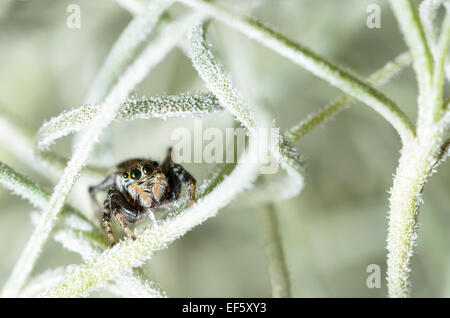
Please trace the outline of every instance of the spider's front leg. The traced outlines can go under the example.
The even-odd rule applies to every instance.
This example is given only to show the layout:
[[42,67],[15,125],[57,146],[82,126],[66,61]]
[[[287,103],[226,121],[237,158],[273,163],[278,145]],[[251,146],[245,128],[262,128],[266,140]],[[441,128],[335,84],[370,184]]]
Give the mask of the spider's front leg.
[[169,148],[167,157],[163,163],[162,166],[163,171],[168,177],[170,192],[169,190],[170,200],[175,200],[178,198],[181,191],[181,182],[185,183],[189,190],[190,206],[194,204],[195,200],[196,182],[195,178],[186,170],[179,164],[173,162],[171,155],[172,148]]
[[110,188],[114,185],[116,174],[112,174],[103,180],[102,182],[95,186],[90,186],[88,190],[91,198],[91,200],[95,207],[96,213],[101,216],[101,209],[99,204],[96,198],[96,194],[99,192],[108,190]]
[[104,207],[105,211],[103,215],[103,224],[107,233],[111,245],[115,245],[115,239],[112,232],[110,222],[112,214],[122,228],[127,234],[130,238],[134,240],[136,239],[134,234],[128,226],[128,222],[135,220],[139,217],[139,211],[132,207],[123,196],[121,192],[115,187],[111,187],[106,198]]

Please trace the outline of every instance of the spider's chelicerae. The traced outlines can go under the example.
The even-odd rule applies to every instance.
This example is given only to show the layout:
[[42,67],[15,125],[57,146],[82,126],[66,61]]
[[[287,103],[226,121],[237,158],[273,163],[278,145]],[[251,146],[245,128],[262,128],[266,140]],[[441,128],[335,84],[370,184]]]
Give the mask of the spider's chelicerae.
[[98,185],[89,187],[89,192],[94,203],[98,211],[100,211],[100,207],[96,199],[96,194],[100,191],[107,191],[107,195],[104,203],[104,209],[102,223],[106,231],[108,238],[112,245],[116,243],[111,227],[111,215],[114,217],[130,238],[135,239],[135,235],[129,228],[127,224],[136,222],[148,214],[153,218],[153,213],[150,209],[161,207],[167,203],[172,202],[178,199],[181,191],[182,182],[188,186],[189,192],[190,206],[194,203],[195,198],[196,180],[180,165],[173,162],[171,156],[171,148],[169,148],[167,157],[160,166],[156,161],[144,159],[131,159],[118,164],[114,172]]

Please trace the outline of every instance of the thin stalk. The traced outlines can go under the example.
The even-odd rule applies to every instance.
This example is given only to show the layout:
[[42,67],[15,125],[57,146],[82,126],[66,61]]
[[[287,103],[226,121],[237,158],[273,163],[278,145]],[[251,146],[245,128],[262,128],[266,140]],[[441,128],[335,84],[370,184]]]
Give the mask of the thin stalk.
[[[210,44],[206,39],[203,27],[199,25],[191,31],[189,38],[190,42],[188,53],[196,70],[205,83],[209,90],[215,94],[220,102],[250,134],[254,132],[256,123],[253,113],[265,112],[257,101],[252,104],[252,109],[247,105],[240,94],[236,91],[227,92],[224,88],[228,88],[232,85],[230,80],[223,70],[221,65],[216,60],[210,48]],[[303,188],[304,183],[303,170],[298,152],[286,141],[284,137],[277,134],[271,135],[270,150],[270,154],[287,174],[288,180],[284,179],[286,188],[280,196],[279,199],[291,197],[299,194]],[[245,196],[252,196],[252,190],[245,192]],[[278,179],[274,182],[270,184],[278,183]],[[271,194],[275,195],[273,191]]]
[[[65,205],[62,211],[58,216],[59,222],[53,231],[55,239],[68,249],[78,253],[82,256],[84,260],[88,260],[100,254],[101,251],[107,249],[109,245],[103,233],[98,231],[94,224],[90,223],[81,213],[70,206]],[[43,210],[47,205],[51,194],[33,182],[4,164],[0,162],[0,184],[17,195],[28,201],[35,207]],[[125,277],[121,282],[127,286],[125,282],[135,282],[142,281],[143,287],[156,286],[153,282],[144,282],[138,272],[133,274],[124,273]],[[159,289],[144,289],[139,290],[140,295],[157,296]],[[26,285],[26,291],[19,296],[24,297],[29,294],[29,290],[34,290],[37,288],[34,283],[30,283],[31,285]],[[36,216],[34,224],[39,221],[39,216]],[[165,292],[159,292],[162,298]],[[37,284],[37,279],[32,280]],[[129,291],[134,288],[128,288]]]
[[[193,117],[223,110],[217,99],[213,94],[206,93],[204,94],[186,94],[136,98],[128,99],[122,103],[120,108],[117,112],[115,119],[117,121],[131,121],[137,119],[145,119],[158,118],[165,119],[175,117]],[[61,114],[44,123],[37,134],[36,141],[38,148],[42,150],[48,149],[56,140],[74,132],[83,131],[91,125],[93,120],[98,113],[101,105],[87,105]]]
[[[221,66],[214,57],[210,49],[210,45],[206,39],[203,26],[200,25],[193,28],[189,35],[190,44],[189,53],[194,67],[204,81],[206,86],[214,93],[229,112],[233,114],[238,122],[249,131],[250,135],[255,134],[255,129],[256,123],[254,114],[262,113],[263,109],[255,102],[253,106],[254,113],[245,103],[241,95],[236,91],[226,89],[231,86],[231,82],[227,77]],[[277,235],[278,227],[276,216],[272,210],[267,213],[263,213],[262,220],[265,243],[269,266],[269,274],[271,278],[273,293],[274,297],[290,297],[290,284],[286,266],[284,259],[284,255],[279,235]],[[289,181],[294,181],[292,187],[297,195],[303,187],[303,178],[296,154],[279,135],[275,143],[280,143],[274,155],[288,174]]]
[[372,108],[386,119],[397,131],[402,139],[405,140],[412,138],[414,134],[413,126],[405,114],[400,110],[396,104],[381,93],[354,76],[327,61],[311,51],[288,39],[282,35],[265,26],[261,23],[250,18],[231,13],[215,4],[201,0],[177,0],[180,2],[208,14],[213,17],[273,50],[279,54],[291,60],[302,67],[353,97],[361,101]]
[[[103,102],[117,81],[132,61],[136,52],[141,44],[153,30],[159,18],[176,0],[150,0],[147,5],[140,4],[141,11],[136,16],[146,11],[152,14],[148,18],[135,20],[139,26],[128,32],[123,32],[120,37],[107,56],[103,65],[96,78],[91,86],[84,103],[86,104],[99,103]],[[132,8],[136,9],[136,5]]]
[[[0,184],[11,192],[28,201],[36,208],[43,209],[47,206],[51,194],[24,176],[18,173],[11,168],[0,161]],[[82,214],[66,204],[61,214],[57,216],[67,227],[78,229],[90,229],[93,227],[86,218]]]
[[420,3],[419,10],[419,14],[428,45],[434,57],[436,56],[437,33],[434,21],[436,17],[438,9],[444,0],[424,0]]
[[450,45],[450,5],[447,10],[446,15],[442,24],[441,33],[438,44],[436,50],[437,51],[436,58],[436,64],[435,71],[433,79],[433,99],[431,104],[434,108],[434,121],[439,120],[442,115],[443,103],[443,99],[445,84],[445,66],[447,58]]
[[[134,64],[129,67],[108,96],[97,115],[90,126],[80,139],[72,157],[64,171],[63,175],[55,188],[48,205],[38,224],[21,254],[11,275],[7,281],[2,292],[2,296],[15,297],[23,286],[31,271],[44,245],[47,240],[54,225],[57,215],[61,210],[68,195],[82,168],[85,164],[91,151],[96,143],[99,139],[104,128],[115,118],[115,114],[122,102],[128,95],[131,90],[143,79],[154,60],[147,57],[150,52],[144,51]],[[134,34],[139,31],[142,26],[144,21],[150,20],[156,22],[159,15],[155,14],[154,7],[150,8],[134,19],[132,21],[123,32],[123,34]]]
[[261,221],[264,245],[267,262],[268,270],[272,288],[272,296],[276,298],[287,298],[291,297],[291,288],[288,269],[287,266],[284,251],[282,244],[278,220],[275,208],[273,204],[266,204],[259,213]]
[[[162,222],[144,230],[134,241],[128,239],[119,243],[105,253],[86,265],[80,266],[59,285],[43,294],[44,297],[65,297],[83,295],[93,288],[103,283],[112,277],[132,268],[141,265],[144,261],[149,259],[155,251],[165,248],[172,242],[180,237],[193,228],[209,218],[215,216],[219,209],[225,206],[240,193],[252,184],[259,174],[261,164],[251,158],[256,158],[260,150],[258,145],[265,140],[256,128],[266,128],[271,126],[267,114],[262,110],[254,114],[249,113],[249,118],[255,118],[255,131],[250,136],[249,147],[229,176],[223,178],[220,183],[216,180],[208,181],[206,187],[201,187],[204,191],[198,195],[198,200],[194,206],[172,216]],[[216,86],[215,94],[226,109],[233,109],[239,113],[239,109],[245,109],[245,105],[239,105],[241,99],[236,97],[241,95],[235,92],[227,77],[221,75],[217,78],[222,81],[222,85]],[[194,55],[199,52],[195,50],[190,50]],[[215,72],[221,68],[210,70]],[[208,187],[213,187],[209,191]],[[223,176],[219,175],[216,179]]]
[[[292,142],[296,142],[308,133],[330,119],[340,111],[346,108],[354,99],[348,95],[339,97],[336,101],[331,103],[323,108],[315,114],[309,116],[298,124],[291,128],[284,134],[288,141]],[[396,57],[394,60],[388,62],[387,64],[367,78],[367,82],[374,87],[379,87],[386,83],[407,66],[411,63],[411,57],[409,53],[405,52]]]
[[415,71],[418,83],[419,91],[418,102],[419,108],[417,125],[419,130],[432,122],[433,114],[433,110],[430,104],[432,79],[433,75],[433,57],[429,48],[424,31],[415,6],[411,0],[390,0],[391,7],[398,21],[400,28],[411,53],[413,58],[413,67]]
[[439,158],[442,141],[442,130],[434,128],[427,130],[428,135],[421,135],[418,139],[404,145],[401,155],[391,191],[388,236],[387,240],[388,255],[387,268],[389,297],[408,297],[411,287],[410,280],[411,264],[414,248],[416,243],[418,226],[417,220],[418,210],[422,202],[422,194],[424,185],[432,173],[435,166]]

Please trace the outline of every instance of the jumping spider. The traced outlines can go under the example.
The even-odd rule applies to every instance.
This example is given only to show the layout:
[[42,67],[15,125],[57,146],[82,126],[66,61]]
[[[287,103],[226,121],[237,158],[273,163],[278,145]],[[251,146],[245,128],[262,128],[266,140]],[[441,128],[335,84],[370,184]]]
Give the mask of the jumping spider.
[[107,177],[98,185],[89,187],[89,192],[93,202],[100,213],[100,207],[96,198],[96,194],[101,191],[107,191],[107,195],[104,203],[104,210],[102,219],[102,223],[105,229],[111,245],[115,245],[115,239],[110,225],[112,215],[131,239],[135,240],[135,235],[129,228],[127,224],[141,220],[148,212],[153,219],[153,213],[150,209],[161,207],[167,203],[172,202],[178,199],[181,191],[182,182],[186,184],[189,188],[189,197],[191,207],[195,199],[196,179],[180,165],[173,162],[171,156],[171,148],[169,148],[167,156],[163,163],[160,165],[155,161],[144,159],[132,159],[122,162],[116,166],[116,170]]

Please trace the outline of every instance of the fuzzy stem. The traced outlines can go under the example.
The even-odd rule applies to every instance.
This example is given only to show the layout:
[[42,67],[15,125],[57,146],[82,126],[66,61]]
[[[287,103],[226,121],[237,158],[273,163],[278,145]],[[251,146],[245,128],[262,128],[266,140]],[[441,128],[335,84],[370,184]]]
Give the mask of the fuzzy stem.
[[[252,160],[260,152],[258,145],[264,140],[262,135],[255,129],[254,133],[250,135],[249,147],[229,176],[224,178],[220,183],[215,180],[209,183],[213,188],[209,192],[205,188],[203,193],[197,196],[198,200],[194,206],[184,211],[163,221],[161,225],[157,224],[150,228],[146,229],[138,235],[135,241],[129,240],[122,241],[90,263],[80,266],[61,283],[57,287],[47,291],[41,296],[48,297],[64,297],[84,295],[92,288],[129,269],[140,265],[146,260],[150,258],[155,251],[164,248],[187,232],[207,219],[213,216],[241,192],[251,185],[258,175],[261,164]],[[227,77],[219,73],[218,79],[223,85],[217,85],[214,92],[226,109],[234,109],[237,113],[241,114],[240,110],[247,109],[245,105],[241,104],[240,94],[235,91]],[[265,128],[270,127],[270,121],[264,111],[260,110],[257,114],[248,113],[248,118],[254,119],[255,128]],[[211,72],[220,72],[221,68],[212,68]],[[193,55],[197,54],[198,50],[190,50]],[[206,63],[210,66],[216,63]]]
[[135,53],[141,44],[153,30],[159,18],[163,13],[167,9],[172,5],[175,0],[153,0],[148,2],[148,5],[142,5],[140,13],[147,11],[152,13],[151,18],[141,19],[139,27],[139,32],[123,32],[118,40],[109,53],[102,67],[90,88],[89,92],[84,103],[86,104],[97,103],[101,103],[111,90],[114,85],[132,61]]
[[266,204],[260,212],[260,216],[262,227],[265,251],[267,260],[268,270],[272,288],[272,296],[276,298],[287,298],[291,297],[291,289],[289,275],[284,252],[281,240],[278,219],[275,208],[273,204]]
[[419,90],[418,103],[419,107],[418,122],[417,124],[419,131],[432,122],[433,109],[430,106],[430,98],[433,70],[433,58],[425,36],[423,28],[414,4],[411,0],[390,0],[391,7],[398,21],[400,28],[411,53],[413,58],[413,67],[415,71],[418,83]]
[[[116,115],[115,120],[124,120],[129,121],[137,119],[143,119],[158,118],[165,119],[175,117],[192,117],[223,110],[217,99],[213,94],[208,93],[206,94],[186,94],[136,98],[130,98],[123,102]],[[90,126],[93,120],[99,111],[101,105],[87,105],[61,114],[44,123],[37,134],[36,141],[38,149],[43,150],[47,149],[54,143],[56,139],[61,138],[75,132],[84,130]]]
[[[125,271],[141,265],[146,260],[150,259],[155,251],[166,248],[169,244],[209,218],[215,216],[219,209],[225,206],[239,193],[255,180],[259,172],[259,166],[240,163],[236,167],[232,173],[220,182],[214,181],[210,183],[215,186],[206,196],[198,195],[199,199],[194,206],[173,217],[169,218],[162,222],[146,229],[138,235],[135,241],[129,240],[122,241],[102,254],[93,261],[85,265],[78,266],[64,281],[54,288],[45,292],[42,297],[75,297],[87,294],[90,290]],[[256,153],[257,149],[253,147],[247,154],[247,159]],[[253,141],[249,145],[256,145],[259,141]]]
[[436,54],[436,37],[437,39],[435,24],[435,20],[439,6],[442,4],[443,0],[423,0],[419,7],[419,14],[425,35],[432,54],[435,56]]
[[[127,97],[129,93],[145,76],[148,70],[154,63],[154,58],[148,58],[149,52],[145,49],[140,57],[129,67],[111,91],[91,125],[79,140],[73,155],[66,168],[50,199],[47,207],[39,222],[21,254],[2,292],[2,296],[12,297],[16,296],[22,287],[31,272],[36,261],[44,245],[48,238],[56,220],[58,214],[62,208],[69,193],[96,142],[98,141],[104,128],[108,126],[115,117],[116,112],[120,106],[122,101]],[[156,22],[158,17],[161,12],[154,12],[153,7],[149,7],[148,9],[134,19],[132,21],[123,32],[123,34],[134,34],[140,30],[147,20]]]
[[327,61],[308,49],[290,40],[278,33],[265,26],[261,23],[250,18],[243,17],[227,11],[212,3],[201,0],[177,0],[180,2],[210,15],[231,27],[241,32],[250,38],[254,39],[272,50],[285,57],[336,87],[366,104],[372,108],[382,116],[396,129],[402,140],[411,139],[414,135],[414,131],[413,126],[405,114],[400,110],[396,104],[381,93],[354,76]]
[[[193,64],[199,75],[205,82],[206,86],[212,91],[225,106],[229,112],[233,114],[240,124],[246,128],[251,134],[255,133],[255,120],[252,112],[238,92],[231,91],[232,94],[225,88],[230,87],[231,83],[215,59],[210,49],[210,45],[206,39],[203,27],[200,25],[192,29],[189,37],[191,46],[189,51]],[[267,213],[263,213],[262,219],[265,242],[269,266],[269,274],[271,278],[273,293],[274,297],[290,297],[290,283],[284,259],[284,255],[280,239],[277,233],[278,227],[276,216],[272,210]],[[289,181],[293,182],[292,186],[295,194],[299,193],[303,186],[303,178],[296,154],[279,135],[275,142],[280,143],[275,154],[273,154],[287,172]],[[264,111],[258,105],[258,103],[254,103],[254,109],[259,113]]]
[[[88,221],[82,214],[67,204],[58,216],[59,222],[54,231],[55,239],[63,244],[68,249],[79,253],[85,260],[98,255],[100,251],[110,247],[103,234],[98,231],[95,226]],[[36,208],[44,209],[47,205],[51,194],[28,179],[1,162],[0,163],[0,184],[17,195],[27,200]],[[140,280],[143,286],[139,292],[141,296],[147,295],[149,297],[157,296],[164,297],[165,293],[156,288],[154,283],[150,282],[146,282],[136,273],[132,274],[124,273],[125,277],[120,281],[127,286],[127,282],[136,285]],[[38,287],[31,287],[35,283],[30,283],[30,288],[35,289]],[[24,291],[25,295],[21,294],[22,297],[29,293]],[[131,291],[134,288],[127,288]],[[29,290],[28,285],[25,289]],[[36,218],[37,223],[39,218]]]
[[434,121],[439,120],[441,116],[441,112],[444,106],[443,99],[445,83],[445,66],[447,58],[450,45],[450,5],[447,9],[446,15],[442,24],[442,29],[438,44],[436,50],[436,64],[435,71],[433,79],[433,95],[432,105],[434,108]]
[[[330,119],[340,111],[346,108],[351,102],[354,99],[348,95],[340,97],[334,102],[326,106],[316,113],[303,120],[298,124],[289,129],[285,134],[288,141],[292,142],[296,142],[312,130]],[[389,61],[387,64],[367,78],[367,82],[377,88],[387,82],[411,62],[411,57],[409,53],[403,53],[396,57],[393,61]]]
[[410,281],[411,263],[417,236],[417,218],[419,206],[422,204],[422,193],[424,185],[428,178],[432,173],[435,165],[440,154],[440,149],[442,142],[442,129],[427,129],[427,134],[422,135],[417,139],[404,145],[399,162],[391,193],[390,203],[388,243],[387,247],[388,249],[388,289],[390,297],[407,297],[410,290]]

